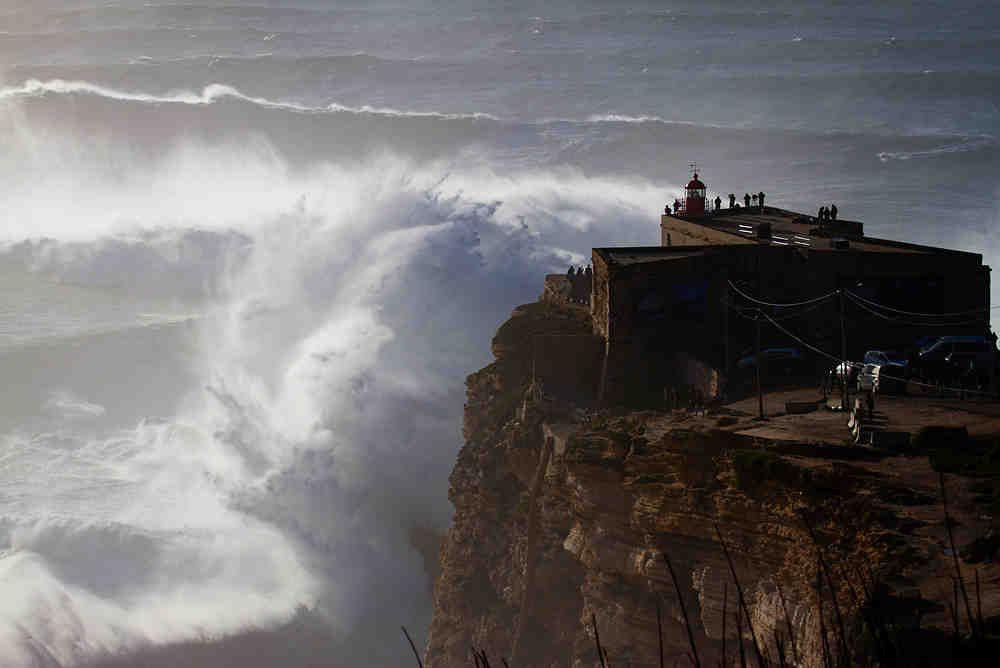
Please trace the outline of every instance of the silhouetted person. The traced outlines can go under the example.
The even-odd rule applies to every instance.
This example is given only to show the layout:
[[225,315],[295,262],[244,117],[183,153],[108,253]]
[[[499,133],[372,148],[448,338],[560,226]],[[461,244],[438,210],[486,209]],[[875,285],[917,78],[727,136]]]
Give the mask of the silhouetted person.
[[721,204],[722,202],[721,197],[717,196],[714,201],[715,205],[715,210],[718,211],[721,209]]
[[758,195],[759,203],[762,213],[764,208],[765,193],[762,190]]
[[576,274],[576,272],[575,267],[571,265],[567,273],[567,274],[571,281]]
[[838,210],[835,204],[832,204],[829,210],[830,219],[833,221],[837,221],[837,216]]
[[680,205],[680,201],[677,199],[675,199],[673,205],[675,215],[679,212]]
[[755,207],[756,206],[758,201],[758,196],[757,194],[753,194],[752,196],[752,200]]
[[745,192],[744,199],[744,204],[746,208],[749,208],[751,203],[751,198],[749,194]]
[[671,208],[669,204],[668,203],[665,207],[664,212],[665,215],[670,215],[671,213]]
[[728,195],[729,201],[729,208],[731,209],[735,207],[735,202],[736,198],[735,194],[731,193]]
[[818,210],[817,215],[817,221],[821,223],[823,222],[824,218],[824,212],[825,208],[821,206]]

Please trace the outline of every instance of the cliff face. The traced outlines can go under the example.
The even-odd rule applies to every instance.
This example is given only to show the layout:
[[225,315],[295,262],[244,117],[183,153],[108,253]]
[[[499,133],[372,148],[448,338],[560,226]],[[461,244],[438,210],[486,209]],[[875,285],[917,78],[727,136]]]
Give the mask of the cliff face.
[[[657,608],[660,612],[666,666],[691,652],[681,606],[687,610],[700,660],[716,666],[725,645],[731,666],[740,635],[750,655],[755,641],[763,653],[775,654],[778,642],[788,648],[789,664],[822,666],[820,609],[825,631],[850,622],[864,597],[859,593],[879,579],[889,584],[917,625],[923,604],[914,564],[929,564],[941,555],[928,546],[941,536],[912,537],[916,527],[930,525],[905,511],[929,507],[935,499],[923,490],[888,480],[885,461],[837,455],[809,444],[783,448],[734,433],[749,417],[677,413],[617,413],[587,411],[547,396],[531,381],[531,338],[538,334],[586,334],[589,324],[580,310],[535,304],[519,308],[494,339],[496,362],[469,377],[464,430],[465,442],[449,482],[455,518],[442,550],[426,664],[432,668],[472,665],[470,647],[482,648],[498,666],[503,656],[514,666],[599,666],[591,619],[596,621],[602,644],[613,666],[659,666]],[[817,598],[818,553],[831,573]],[[751,624],[737,619],[738,581]],[[836,622],[831,605],[831,582],[839,604]],[[678,580],[675,586],[663,555],[669,556]],[[928,486],[934,479],[921,469]]]

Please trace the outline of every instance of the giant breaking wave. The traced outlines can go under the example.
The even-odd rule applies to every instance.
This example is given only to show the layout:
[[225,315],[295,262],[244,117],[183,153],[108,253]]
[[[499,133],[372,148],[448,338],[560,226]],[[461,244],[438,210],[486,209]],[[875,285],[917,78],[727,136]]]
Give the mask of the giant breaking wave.
[[[182,300],[189,317],[159,319],[157,327],[115,328],[6,349],[2,362],[8,374],[31,367],[41,355],[60,368],[26,379],[11,402],[35,419],[5,415],[0,512],[1,664],[73,665],[101,655],[283,623],[304,605],[349,641],[340,658],[370,665],[396,665],[405,647],[385,643],[383,636],[402,623],[425,629],[430,611],[425,565],[412,540],[414,529],[439,531],[447,526],[446,476],[458,447],[463,375],[489,357],[485,342],[512,305],[534,298],[541,274],[584,262],[589,248],[612,239],[652,243],[652,216],[664,194],[650,183],[627,183],[570,169],[500,173],[484,163],[475,141],[456,141],[429,154],[379,145],[362,155],[328,142],[309,149],[282,138],[313,131],[305,114],[265,109],[307,122],[286,135],[233,126],[177,107],[74,85],[64,90],[32,84],[9,90],[0,107],[4,136],[0,175],[8,185],[0,267],[90,299]],[[90,110],[65,98],[81,92],[97,98]]]

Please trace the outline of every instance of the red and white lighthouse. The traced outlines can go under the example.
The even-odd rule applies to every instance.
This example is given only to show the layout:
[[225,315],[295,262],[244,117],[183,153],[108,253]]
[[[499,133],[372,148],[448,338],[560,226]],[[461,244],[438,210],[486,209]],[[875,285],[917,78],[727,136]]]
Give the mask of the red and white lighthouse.
[[699,180],[697,172],[693,172],[693,177],[686,186],[685,191],[686,196],[685,205],[685,213],[690,216],[700,216],[705,214],[706,209],[705,205],[706,193],[706,187],[704,183]]

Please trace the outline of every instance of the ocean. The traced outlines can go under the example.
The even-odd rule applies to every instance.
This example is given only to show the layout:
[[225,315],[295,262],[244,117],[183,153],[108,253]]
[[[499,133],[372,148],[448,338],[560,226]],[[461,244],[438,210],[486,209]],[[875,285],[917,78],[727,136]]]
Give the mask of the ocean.
[[344,665],[399,665],[410,660],[399,624],[423,639],[432,613],[424,558],[413,542],[414,531],[445,531],[449,525],[448,475],[460,447],[465,375],[490,362],[489,339],[514,306],[537,298],[544,274],[587,263],[592,246],[658,244],[658,215],[678,195],[695,162],[711,195],[765,191],[769,204],[809,212],[835,202],[842,218],[864,221],[867,234],[979,252],[990,265],[1000,258],[1000,10],[989,1],[672,0],[643,2],[212,0],[3,0],[0,4],[0,600],[0,666],[76,666],[101,656],[278,626],[307,608],[344,641]]

